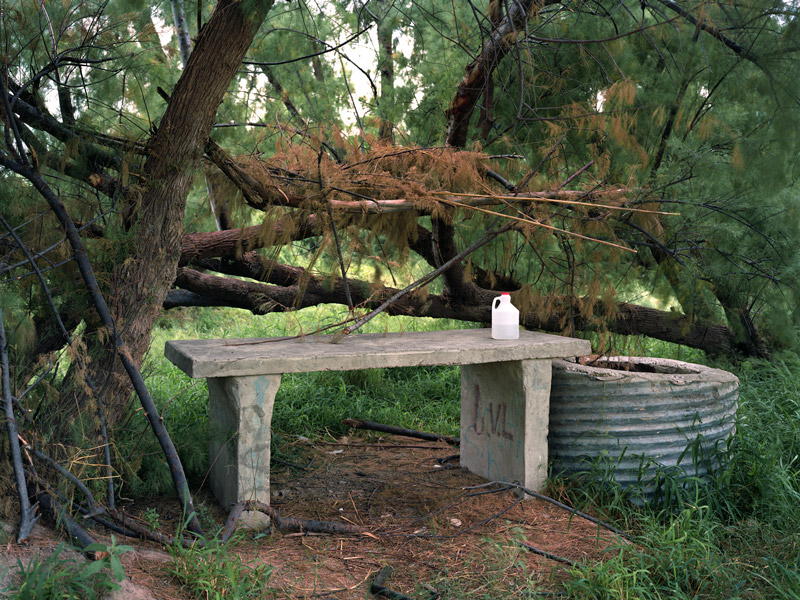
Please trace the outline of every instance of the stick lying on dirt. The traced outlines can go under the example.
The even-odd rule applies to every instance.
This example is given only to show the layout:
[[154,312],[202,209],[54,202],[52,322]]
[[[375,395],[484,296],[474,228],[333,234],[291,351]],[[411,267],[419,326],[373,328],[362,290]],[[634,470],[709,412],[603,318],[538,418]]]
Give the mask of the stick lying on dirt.
[[388,566],[385,566],[377,573],[370,586],[370,593],[375,595],[380,596],[394,600],[413,600],[413,599],[398,592],[396,592],[383,586],[384,581],[392,574],[392,568]]
[[457,438],[436,434],[417,431],[394,426],[376,423],[359,419],[343,419],[342,424],[358,429],[365,429],[420,439],[431,441],[443,441],[452,445],[459,445],[461,441]]
[[558,556],[545,551],[535,547],[522,541],[517,541],[518,545],[525,548],[534,553],[542,556],[546,558],[572,566],[576,565],[576,562],[564,557]]
[[307,532],[339,534],[371,534],[367,527],[328,521],[310,520],[291,517],[281,517],[279,511],[271,506],[257,501],[245,501],[234,506],[231,512],[232,517],[229,517],[226,527],[235,527],[235,523],[243,510],[259,511],[269,516],[275,529],[282,530]]

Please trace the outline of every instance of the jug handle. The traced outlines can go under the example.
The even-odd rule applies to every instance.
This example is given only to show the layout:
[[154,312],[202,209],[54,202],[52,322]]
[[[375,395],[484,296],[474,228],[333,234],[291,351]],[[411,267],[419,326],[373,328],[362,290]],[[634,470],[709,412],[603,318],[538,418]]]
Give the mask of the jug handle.
[[495,310],[497,309],[501,300],[501,298],[502,297],[498,296],[494,298],[492,304],[492,309]]

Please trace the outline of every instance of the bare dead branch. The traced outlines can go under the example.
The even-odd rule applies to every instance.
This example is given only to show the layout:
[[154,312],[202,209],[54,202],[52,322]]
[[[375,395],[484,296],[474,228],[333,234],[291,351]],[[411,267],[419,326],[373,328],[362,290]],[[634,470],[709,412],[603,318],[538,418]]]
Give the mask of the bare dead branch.
[[521,546],[534,553],[542,556],[546,558],[572,566],[576,565],[576,562],[566,558],[555,555],[535,547],[527,543],[520,541],[516,542]]
[[392,572],[392,567],[386,566],[379,570],[375,577],[370,585],[370,593],[379,596],[393,600],[413,600],[413,598],[390,589],[383,585]]
[[560,502],[552,498],[529,489],[515,482],[509,483],[495,480],[494,484],[516,488],[525,494],[543,501],[547,502],[597,525],[622,537],[629,540],[630,538],[625,532],[603,521]]
[[2,370],[2,397],[11,453],[12,465],[16,481],[18,497],[20,505],[20,520],[17,538],[17,543],[22,544],[27,542],[38,517],[34,516],[34,510],[30,503],[22,458],[17,424],[14,413],[10,383],[10,376],[4,317],[2,308],[0,306],[0,366]]
[[359,419],[344,419],[341,424],[358,429],[362,429],[375,431],[430,441],[443,441],[452,445],[460,445],[460,439],[448,436],[418,431],[390,425],[387,425]]
[[267,504],[256,501],[245,501],[241,503],[245,510],[253,510],[261,512],[269,516],[272,521],[273,527],[280,530],[325,533],[354,535],[370,533],[369,529],[365,527],[350,524],[327,521],[309,520],[291,517],[282,517],[277,509]]
[[[60,505],[58,501],[47,492],[42,491],[37,496],[38,502],[44,511],[48,513],[54,524],[59,525],[80,548],[85,548],[92,544],[96,543],[96,540],[80,525],[74,520],[66,509]],[[99,558],[93,551],[88,554],[92,558]]]

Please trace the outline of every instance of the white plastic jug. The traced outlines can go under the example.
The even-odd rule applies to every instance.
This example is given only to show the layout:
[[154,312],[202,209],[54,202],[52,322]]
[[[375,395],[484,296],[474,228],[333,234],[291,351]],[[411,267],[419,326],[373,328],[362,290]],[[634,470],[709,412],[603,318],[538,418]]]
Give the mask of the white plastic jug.
[[511,303],[510,293],[504,291],[500,296],[495,298],[492,303],[492,339],[519,339],[519,311]]

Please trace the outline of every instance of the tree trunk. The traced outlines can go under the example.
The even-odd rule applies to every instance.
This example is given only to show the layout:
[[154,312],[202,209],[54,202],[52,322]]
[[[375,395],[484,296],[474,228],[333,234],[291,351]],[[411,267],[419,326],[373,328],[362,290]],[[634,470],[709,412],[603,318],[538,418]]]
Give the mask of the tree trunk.
[[[130,347],[133,360],[139,365],[149,344],[151,330],[175,277],[177,265],[181,255],[181,237],[185,203],[192,180],[193,169],[204,148],[219,105],[272,2],[248,3],[250,14],[244,14],[243,4],[234,0],[220,0],[211,18],[200,33],[196,45],[170,98],[168,106],[155,134],[148,145],[148,154],[142,173],[143,189],[133,205],[135,249],[114,275],[117,287],[106,292],[116,310],[118,325]],[[123,412],[131,386],[116,360],[106,352],[107,360],[95,361],[93,369],[99,375],[112,371],[114,375],[106,395],[110,403],[109,418],[112,423]]]

